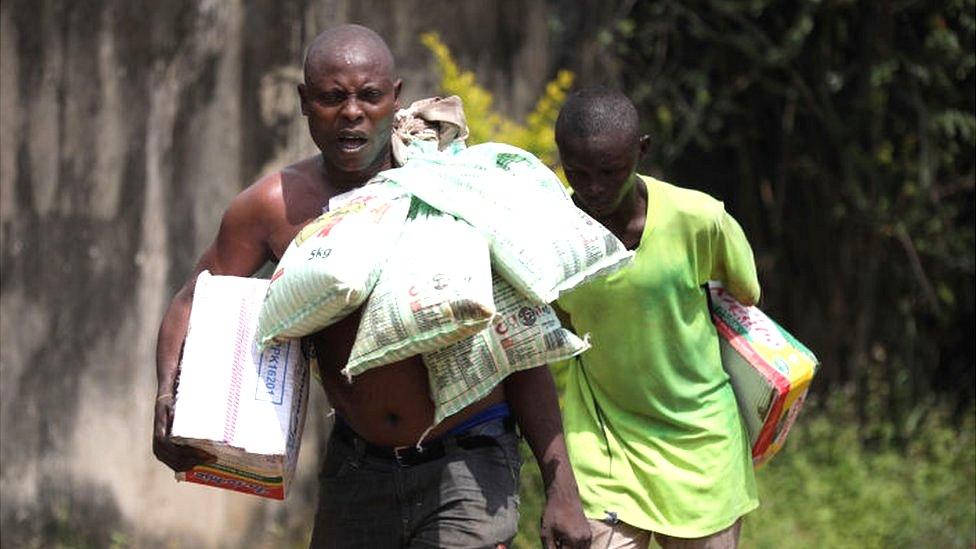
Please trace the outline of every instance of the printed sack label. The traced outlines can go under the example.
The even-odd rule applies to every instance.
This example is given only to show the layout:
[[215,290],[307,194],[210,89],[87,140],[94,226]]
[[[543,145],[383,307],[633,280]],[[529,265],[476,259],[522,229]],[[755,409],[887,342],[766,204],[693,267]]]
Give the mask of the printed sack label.
[[379,280],[367,302],[348,364],[343,371],[349,378],[370,369],[416,355],[442,348],[486,328],[496,313],[493,299],[489,251],[486,240],[468,223],[437,211],[414,198],[414,205],[395,248],[383,268]]
[[493,266],[518,290],[538,303],[551,303],[560,295],[592,278],[612,272],[626,265],[634,257],[613,234],[575,206],[556,175],[534,156],[518,148],[498,143],[484,143],[449,154],[434,152],[419,154],[400,168],[384,171],[378,176],[394,182],[435,208],[463,219],[479,230],[488,239]]
[[340,207],[325,213],[302,229],[287,249],[273,275],[260,315],[258,333],[260,344],[267,345],[279,339],[300,337],[314,333],[345,317],[364,302],[378,279],[381,267],[399,237],[410,203],[400,190],[390,185],[381,183],[367,185],[346,196]]
[[435,424],[485,396],[509,374],[576,356],[589,348],[589,343],[563,327],[551,306],[537,303],[525,297],[502,277],[496,273],[493,277],[494,300],[499,314],[489,328],[445,348],[422,356],[428,371],[431,396],[435,404]]

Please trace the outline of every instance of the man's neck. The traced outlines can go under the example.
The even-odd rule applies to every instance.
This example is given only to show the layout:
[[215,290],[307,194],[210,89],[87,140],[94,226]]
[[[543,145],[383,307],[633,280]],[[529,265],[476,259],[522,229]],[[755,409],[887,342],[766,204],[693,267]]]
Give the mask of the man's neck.
[[647,187],[643,180],[635,174],[636,180],[629,193],[621,202],[619,207],[613,212],[605,216],[595,218],[629,248],[634,248],[638,244],[646,222],[647,202]]
[[320,170],[324,180],[328,186],[334,189],[339,193],[345,192],[362,186],[380,172],[393,167],[392,153],[388,152],[379,156],[377,161],[361,171],[353,172],[342,170],[326,162],[324,156],[319,155]]

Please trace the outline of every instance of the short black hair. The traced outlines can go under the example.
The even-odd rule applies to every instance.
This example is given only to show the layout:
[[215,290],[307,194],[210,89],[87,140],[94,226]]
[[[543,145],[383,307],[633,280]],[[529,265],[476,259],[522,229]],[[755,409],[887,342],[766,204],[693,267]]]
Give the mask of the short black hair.
[[639,123],[637,110],[628,97],[619,91],[601,86],[580,89],[570,95],[561,109],[555,125],[555,135],[557,142],[568,138],[572,139],[587,138],[598,135],[614,134],[626,138],[639,139]]

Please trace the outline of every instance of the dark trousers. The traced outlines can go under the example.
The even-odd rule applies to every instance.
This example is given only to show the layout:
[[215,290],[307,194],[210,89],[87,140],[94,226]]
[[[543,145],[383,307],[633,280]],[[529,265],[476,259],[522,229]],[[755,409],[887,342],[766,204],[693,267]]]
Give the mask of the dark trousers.
[[471,449],[460,448],[453,437],[443,442],[444,454],[440,458],[415,465],[403,466],[392,459],[371,455],[362,439],[331,436],[320,476],[319,502],[311,544],[312,548],[467,548],[509,546],[516,533],[518,522],[518,482],[521,463],[516,432],[505,427],[499,418],[477,426],[459,436],[490,436],[498,443]]

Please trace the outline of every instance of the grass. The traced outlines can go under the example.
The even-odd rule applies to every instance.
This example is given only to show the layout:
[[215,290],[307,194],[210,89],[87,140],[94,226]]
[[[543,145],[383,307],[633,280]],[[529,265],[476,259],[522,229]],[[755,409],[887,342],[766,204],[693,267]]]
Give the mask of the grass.
[[[872,421],[868,429],[858,423],[850,400],[840,394],[819,405],[810,401],[794,427],[785,448],[757,473],[761,508],[745,517],[740,544],[745,548],[778,548],[787,545],[798,548],[973,547],[976,542],[976,409],[971,409],[962,420],[953,420],[937,406],[922,407],[912,416],[919,418],[910,429],[893,425],[881,417]],[[526,447],[522,449],[527,461],[522,470],[521,505],[522,517],[515,547],[537,547],[542,491],[538,470]],[[883,438],[873,433],[889,433]]]
[[[879,414],[865,423],[857,421],[852,398],[841,392],[821,404],[810,400],[791,433],[785,448],[757,473],[761,507],[745,518],[741,541],[742,548],[803,548],[976,547],[976,409],[972,408],[961,418],[951,418],[938,405],[917,406],[909,426],[896,426]],[[108,517],[100,522],[82,511],[84,506],[61,497],[34,531],[8,540],[21,547],[138,547],[118,526],[123,523]],[[523,442],[520,528],[513,546],[520,548],[539,547],[538,525],[542,504],[542,482],[533,457]],[[306,547],[314,509],[310,508],[287,519],[284,512],[264,517],[254,547]]]

